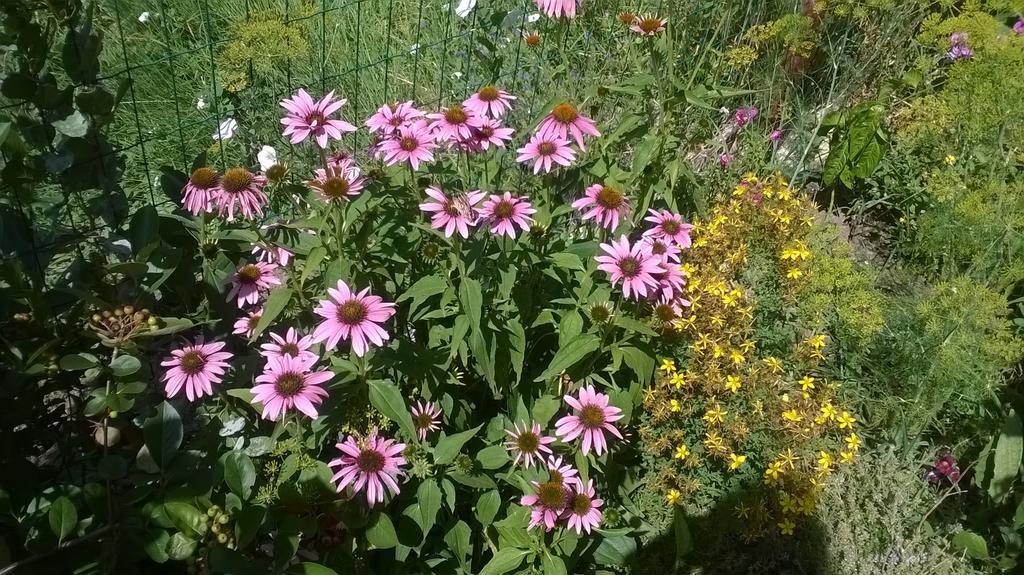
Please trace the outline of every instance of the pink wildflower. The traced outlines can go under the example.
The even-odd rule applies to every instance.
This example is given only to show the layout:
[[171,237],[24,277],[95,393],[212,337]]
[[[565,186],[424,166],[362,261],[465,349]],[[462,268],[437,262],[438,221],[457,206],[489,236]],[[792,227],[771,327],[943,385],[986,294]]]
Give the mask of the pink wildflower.
[[330,370],[310,371],[316,359],[303,358],[285,355],[268,357],[264,372],[254,380],[258,383],[251,390],[254,395],[251,403],[263,405],[262,418],[275,421],[290,410],[297,410],[313,419],[319,417],[316,408],[329,393],[321,386],[334,377]]
[[428,433],[440,429],[439,424],[441,421],[441,411],[438,405],[434,402],[428,402],[420,400],[410,409],[413,422],[416,429],[418,438],[423,442],[426,438]]
[[492,85],[488,85],[481,88],[475,93],[463,102],[463,108],[480,116],[489,116],[495,119],[501,118],[507,111],[511,109],[511,102],[517,98]]
[[211,212],[216,203],[220,190],[220,177],[218,173],[209,167],[200,167],[193,171],[182,191],[182,203],[186,210],[195,215],[205,212]]
[[480,215],[486,220],[492,234],[499,235],[506,235],[513,239],[516,237],[515,226],[518,225],[523,231],[527,231],[533,219],[529,216],[537,212],[526,197],[512,196],[510,192],[505,192],[502,196],[492,195],[483,205],[480,210]]
[[584,484],[578,482],[570,495],[567,507],[568,521],[568,527],[580,534],[584,531],[589,534],[592,530],[600,525],[602,518],[600,508],[603,504],[603,500],[595,497],[596,493],[593,487],[593,479]]
[[395,314],[394,303],[384,302],[379,296],[369,295],[369,287],[355,294],[344,281],[338,280],[337,289],[328,288],[329,299],[321,300],[313,312],[324,318],[312,335],[313,342],[325,342],[328,348],[335,348],[339,341],[351,339],[353,351],[359,356],[363,356],[371,344],[381,347],[390,335],[379,325]]
[[232,353],[222,351],[225,342],[205,343],[200,335],[194,342],[173,351],[160,365],[168,368],[162,376],[167,397],[174,397],[184,387],[187,399],[192,401],[207,395],[212,395],[212,385],[221,383],[222,377],[229,367],[227,361],[233,357]]
[[412,101],[382,105],[365,123],[370,133],[380,133],[386,135],[396,134],[401,126],[406,125],[416,119],[424,116],[423,112],[417,109]]
[[273,342],[267,343],[261,345],[261,355],[267,358],[276,357],[292,357],[301,359],[305,361],[315,362],[318,358],[316,354],[309,351],[314,343],[311,336],[300,337],[295,328],[289,328],[284,337],[274,333],[269,334]]
[[341,493],[347,486],[352,485],[353,494],[365,492],[367,501],[370,506],[383,502],[388,491],[395,495],[401,491],[397,481],[399,476],[404,474],[401,468],[406,465],[406,460],[401,455],[406,446],[391,439],[385,439],[378,436],[378,432],[375,428],[360,445],[352,435],[336,446],[342,453],[340,457],[329,462],[328,466],[340,468],[332,478],[337,484],[337,491]]
[[517,162],[522,163],[534,160],[534,175],[542,171],[550,173],[553,163],[568,167],[575,160],[576,154],[566,139],[537,132],[525,146],[517,150],[519,154]]
[[296,144],[311,136],[315,139],[320,148],[326,148],[329,139],[340,140],[345,133],[356,131],[356,127],[345,121],[328,118],[346,104],[346,99],[335,100],[333,90],[318,101],[314,101],[304,89],[299,89],[292,97],[282,100],[279,104],[289,112],[280,121],[285,127],[283,135],[290,136],[290,143]]
[[621,217],[625,217],[629,211],[629,200],[617,187],[600,184],[594,184],[586,188],[584,197],[579,199],[572,203],[572,207],[583,211],[582,220],[593,219],[601,226],[611,231],[617,229]]
[[663,273],[662,259],[650,253],[650,249],[638,242],[631,247],[627,236],[622,235],[617,242],[613,240],[610,244],[601,244],[600,248],[608,255],[599,255],[594,258],[600,264],[597,268],[610,274],[613,286],[622,281],[622,288],[626,297],[647,297],[649,288],[658,288],[658,282],[653,275]]
[[418,169],[420,162],[429,162],[434,160],[433,151],[436,146],[433,136],[428,125],[421,119],[409,125],[400,126],[397,135],[380,142],[377,148],[379,154],[383,156],[385,163],[391,165],[401,162],[408,161],[414,170]]
[[571,135],[581,150],[585,150],[584,135],[599,137],[600,133],[591,119],[581,115],[573,104],[562,103],[555,106],[549,114],[540,123],[537,133],[550,137],[554,136],[567,141]]
[[521,459],[525,467],[532,467],[535,458],[542,462],[544,453],[550,455],[552,452],[548,444],[555,442],[556,438],[542,435],[541,427],[538,423],[524,424],[521,429],[517,422],[511,430],[505,430],[510,439],[504,445],[514,454],[513,465],[518,464]]
[[665,210],[659,212],[652,209],[644,220],[656,224],[652,228],[644,232],[644,236],[671,240],[684,249],[691,247],[692,242],[690,236],[690,230],[694,227],[690,224],[684,223],[681,216]]
[[582,454],[588,455],[592,446],[596,455],[600,456],[607,448],[606,432],[620,439],[623,437],[613,423],[623,417],[619,408],[609,405],[609,398],[607,394],[596,393],[593,387],[588,385],[579,390],[578,399],[567,395],[563,399],[574,409],[575,413],[561,418],[556,423],[556,434],[562,441],[569,442],[582,435]]
[[242,317],[235,321],[232,333],[236,335],[244,335],[248,337],[252,336],[258,323],[261,318],[263,310],[261,306],[249,312],[246,316]]
[[229,301],[237,296],[237,304],[240,309],[247,304],[256,304],[260,296],[260,292],[268,290],[273,286],[281,284],[281,280],[276,276],[277,264],[263,262],[242,265],[227,281],[232,285],[225,301]]
[[420,204],[421,211],[432,213],[431,222],[431,227],[435,229],[444,228],[445,237],[451,237],[456,230],[464,239],[469,237],[469,227],[476,225],[478,219],[477,204],[486,197],[486,193],[478,190],[450,198],[445,195],[441,189],[432,186],[425,189],[425,193],[435,201],[428,201]]
[[262,190],[268,181],[265,176],[251,173],[246,168],[236,167],[227,170],[220,178],[219,191],[215,198],[219,215],[228,214],[228,221],[233,221],[236,203],[245,218],[252,219],[255,214],[262,216],[262,206],[269,202]]

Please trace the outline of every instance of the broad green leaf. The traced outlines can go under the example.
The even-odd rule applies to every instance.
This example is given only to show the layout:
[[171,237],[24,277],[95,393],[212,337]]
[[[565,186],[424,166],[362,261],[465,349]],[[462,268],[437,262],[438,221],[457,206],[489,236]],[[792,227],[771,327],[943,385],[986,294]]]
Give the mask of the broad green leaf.
[[585,271],[585,267],[581,259],[577,254],[566,252],[562,252],[558,253],[550,254],[549,258],[554,265],[563,269]]
[[533,422],[540,424],[542,428],[546,427],[552,418],[562,406],[562,398],[548,395],[544,395],[535,399],[532,409],[532,414]]
[[446,279],[438,275],[432,275],[421,278],[400,296],[397,298],[396,303],[400,303],[408,299],[412,299],[409,309],[410,316],[424,302],[430,297],[444,292],[448,288],[448,283]]
[[112,360],[109,366],[114,375],[118,377],[125,377],[138,372],[141,367],[141,363],[139,359],[131,355],[123,354]]
[[165,401],[156,406],[156,414],[144,421],[143,432],[145,444],[153,461],[162,469],[167,469],[168,464],[172,461],[180,446],[183,438],[183,429],[180,417],[174,407],[169,402]]
[[1014,515],[1013,520],[1014,529],[1021,529],[1024,525],[1024,500],[1021,500],[1020,504],[1018,505]]
[[691,533],[686,519],[686,515],[680,507],[676,506],[674,509],[674,514],[673,527],[677,558],[680,559],[689,554],[693,549],[693,542]]
[[177,529],[188,537],[197,539],[203,537],[207,530],[207,526],[206,515],[198,510],[195,506],[187,502],[181,501],[169,501],[164,503],[164,509],[166,514]]
[[236,543],[238,547],[243,548],[247,546],[256,536],[265,519],[267,511],[265,507],[259,506],[246,506],[235,515],[235,533]]
[[496,490],[491,490],[480,495],[477,500],[475,512],[477,520],[486,527],[492,523],[500,507],[501,501],[499,492]]
[[476,458],[483,468],[489,470],[497,469],[502,467],[510,461],[507,448],[502,444],[497,444],[486,447],[478,452]]
[[408,408],[398,387],[389,381],[379,380],[372,380],[368,383],[369,389],[369,399],[371,404],[386,417],[398,425],[408,438],[412,438],[416,435],[414,425]]
[[502,575],[510,572],[518,568],[521,564],[526,555],[530,553],[529,550],[514,548],[505,548],[499,550],[483,568],[478,575]]
[[191,328],[194,324],[187,318],[159,317],[158,319],[160,328],[143,331],[132,337],[153,337],[174,334]]
[[567,575],[567,571],[564,560],[557,556],[552,555],[548,553],[544,553],[542,557],[542,569],[544,575]]
[[99,365],[99,361],[97,357],[88,353],[77,353],[63,356],[60,360],[59,365],[60,369],[67,371],[82,371]]
[[996,444],[993,462],[992,479],[988,489],[989,495],[997,502],[1002,501],[1008,493],[1018,473],[1024,448],[1024,432],[1021,419],[1019,415],[1012,411],[1005,417],[1003,429]]
[[169,560],[169,556],[167,550],[168,544],[170,541],[170,536],[164,529],[148,530],[144,541],[143,547],[149,557],[156,563],[163,563]]
[[540,382],[557,376],[591,353],[597,350],[600,345],[600,338],[593,334],[586,333],[580,335],[558,350],[547,369],[534,380]]
[[469,474],[453,471],[448,475],[452,480],[468,487],[479,489],[493,489],[497,485],[491,477],[485,474]]
[[558,329],[558,343],[560,348],[565,345],[570,341],[576,338],[583,330],[583,320],[581,315],[574,309],[564,313]]
[[464,312],[468,318],[472,329],[479,330],[481,326],[481,322],[483,299],[481,285],[477,280],[470,278],[463,278],[459,287],[459,298]]
[[61,496],[52,503],[48,512],[48,520],[51,530],[58,538],[58,542],[63,542],[65,538],[73,532],[78,522],[78,513],[73,503],[66,496]]
[[255,328],[251,337],[256,338],[273,323],[286,307],[292,296],[292,289],[282,286],[271,291],[263,308],[262,314]]
[[319,268],[327,253],[325,248],[321,246],[317,246],[312,248],[306,258],[300,278],[300,285],[304,284],[307,279],[314,273],[320,270]]
[[425,536],[429,531],[436,521],[437,514],[441,507],[441,501],[442,495],[441,490],[436,480],[432,478],[427,478],[419,486],[416,493],[421,519],[420,525]]
[[483,424],[481,424],[473,428],[453,435],[444,437],[438,441],[433,451],[435,464],[441,465],[445,465],[453,462],[467,441],[473,437],[479,430]]
[[633,557],[636,553],[637,548],[635,539],[631,537],[621,536],[603,539],[600,544],[594,552],[594,561],[601,565],[616,566],[625,566]]
[[621,314],[615,315],[615,324],[628,330],[650,336],[657,336],[657,333],[653,329],[639,321]]
[[255,467],[249,456],[240,451],[231,451],[224,456],[223,461],[225,482],[231,491],[244,500],[248,500],[256,480],[256,472]]
[[197,541],[190,538],[179,532],[174,534],[170,539],[167,548],[169,558],[176,561],[182,561],[193,555],[197,546]]
[[444,541],[460,563],[464,569],[466,562],[466,557],[469,553],[471,549],[471,538],[472,532],[469,526],[465,522],[460,520],[448,531],[444,537]]
[[366,537],[369,542],[376,547],[382,549],[389,549],[395,547],[399,542],[394,526],[390,518],[383,513],[377,512],[371,520],[366,532]]
[[985,559],[989,557],[986,541],[979,535],[971,531],[964,531],[957,533],[952,540],[953,545],[963,550],[971,557],[977,559]]

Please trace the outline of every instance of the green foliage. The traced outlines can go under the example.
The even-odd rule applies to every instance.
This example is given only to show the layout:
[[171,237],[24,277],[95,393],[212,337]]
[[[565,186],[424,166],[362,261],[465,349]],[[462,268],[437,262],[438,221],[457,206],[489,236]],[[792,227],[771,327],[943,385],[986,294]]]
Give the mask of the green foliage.
[[[291,14],[291,22],[286,22],[283,14],[274,12],[260,12],[230,24],[226,42],[220,52],[218,62],[225,91],[238,92],[246,88],[252,78],[264,84],[274,82],[284,77],[288,62],[293,59],[305,58],[310,50],[310,44],[302,27],[297,23],[310,16],[313,11],[313,2],[300,2],[299,14]],[[303,16],[302,10],[309,12]]]
[[884,156],[888,138],[882,128],[884,106],[874,101],[864,101],[840,113],[832,113],[826,116],[821,125],[822,133],[830,133],[829,152],[823,168],[822,179],[826,185],[842,184],[848,188],[853,188],[857,180],[862,180],[870,176]]

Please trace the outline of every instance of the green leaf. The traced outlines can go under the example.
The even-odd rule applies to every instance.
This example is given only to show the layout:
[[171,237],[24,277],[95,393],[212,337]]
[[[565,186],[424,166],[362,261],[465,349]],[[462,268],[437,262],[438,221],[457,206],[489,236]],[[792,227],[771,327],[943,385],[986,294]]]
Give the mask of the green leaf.
[[489,470],[497,469],[502,467],[510,461],[508,451],[504,445],[497,444],[486,447],[478,452],[476,458],[483,468]]
[[562,558],[546,553],[542,557],[542,568],[544,575],[567,575],[567,570],[564,562]]
[[653,329],[639,321],[629,317],[620,314],[615,316],[615,324],[628,330],[650,336],[656,336],[657,334]]
[[1014,515],[1013,520],[1014,529],[1021,529],[1024,525],[1024,500],[1021,500],[1016,510]]
[[436,480],[432,478],[428,478],[423,481],[418,488],[416,495],[419,506],[421,521],[420,525],[425,536],[436,521],[437,514],[441,507],[441,499],[442,495],[441,490]]
[[256,479],[256,472],[255,467],[250,458],[244,453],[240,451],[231,451],[225,455],[223,460],[225,481],[231,491],[240,497],[244,500],[248,500]]
[[448,475],[452,480],[465,486],[477,489],[491,489],[496,487],[496,483],[487,474],[470,474],[453,471]]
[[424,302],[430,297],[444,292],[448,288],[448,283],[446,279],[438,275],[432,275],[421,278],[400,296],[397,298],[396,303],[400,303],[408,299],[413,299],[409,309],[410,316]]
[[551,395],[545,395],[537,398],[534,402],[531,413],[533,421],[541,425],[542,428],[546,427],[552,418],[562,406],[562,399]]
[[143,331],[134,337],[150,337],[174,334],[191,328],[194,324],[188,319],[184,318],[164,317],[160,317],[159,320],[161,327],[147,331]]
[[406,405],[399,388],[389,381],[379,380],[372,380],[368,383],[369,389],[369,398],[371,405],[387,418],[399,425],[408,438],[416,437],[415,428],[410,413]]
[[143,427],[143,433],[145,444],[154,462],[162,469],[166,470],[168,465],[172,461],[180,446],[183,438],[183,426],[179,415],[173,406],[168,402],[164,401],[156,407],[156,414],[145,421]]
[[621,536],[603,539],[600,544],[594,552],[594,561],[601,565],[618,566],[625,566],[632,558],[636,553],[637,548],[635,539],[631,537]]
[[369,542],[376,547],[382,549],[389,549],[395,547],[399,542],[394,526],[390,518],[383,513],[377,512],[371,520],[366,532],[366,537]]
[[338,573],[334,570],[319,564],[310,562],[304,562],[297,565],[293,566],[287,571],[288,575],[338,575]]
[[549,366],[535,381],[544,381],[557,376],[591,353],[597,350],[600,345],[600,338],[593,334],[585,333],[575,338],[566,345],[561,347],[555,355]]
[[977,559],[985,559],[989,557],[986,541],[979,535],[971,531],[964,531],[957,533],[952,540],[953,545],[963,550],[971,557]]
[[460,520],[448,531],[444,537],[444,541],[455,556],[465,571],[466,557],[471,549],[470,544],[472,532],[469,526],[465,522]]
[[995,501],[1000,502],[1006,497],[1018,473],[1024,448],[1024,433],[1020,416],[1012,410],[1005,419],[1003,429],[996,444],[993,465],[991,482],[988,489],[988,493]]
[[577,311],[573,309],[564,314],[559,325],[558,332],[558,343],[560,348],[570,341],[574,339],[582,333],[583,329],[583,321],[582,317]]
[[182,561],[192,556],[197,548],[197,541],[191,539],[179,532],[174,534],[170,539],[167,548],[169,558],[176,561]]
[[125,377],[133,374],[137,372],[141,369],[141,363],[139,359],[131,355],[123,354],[112,360],[109,366],[114,375],[118,377]]
[[453,435],[444,437],[438,441],[433,451],[435,464],[444,465],[452,463],[461,450],[465,443],[476,434],[483,424],[481,424],[473,428]]
[[499,492],[496,490],[491,490],[480,495],[477,500],[475,512],[477,520],[485,527],[492,523],[500,507],[501,501]]
[[479,282],[472,278],[464,278],[460,284],[459,289],[459,296],[463,309],[469,320],[471,328],[476,330],[480,329],[483,300],[481,286]]
[[243,548],[253,541],[264,521],[267,511],[265,507],[259,506],[246,506],[236,514],[235,527],[236,543],[238,547]]
[[300,278],[300,285],[304,284],[307,279],[315,272],[319,270],[320,265],[327,254],[326,249],[321,246],[316,246],[310,250],[306,258]]
[[167,550],[168,544],[170,540],[170,535],[162,529],[148,531],[144,541],[143,548],[147,554],[154,562],[161,563],[168,561],[169,557]]
[[195,506],[187,502],[181,501],[169,501],[164,503],[165,512],[168,517],[176,528],[182,533],[190,538],[198,539],[204,536],[207,530],[207,518],[205,514],[200,512]]
[[693,549],[693,542],[685,514],[679,506],[675,506],[674,511],[673,527],[677,558],[681,559],[690,553]]
[[292,289],[282,286],[271,291],[263,308],[262,314],[255,328],[251,337],[256,338],[273,323],[285,308],[290,300],[292,295]]
[[499,550],[483,568],[478,575],[502,575],[518,568],[529,551],[527,550],[515,548],[505,548]]
[[60,369],[67,371],[82,371],[99,365],[99,361],[97,357],[88,353],[77,353],[63,356],[60,360],[59,365]]
[[585,267],[580,257],[576,254],[568,252],[562,252],[558,253],[550,254],[549,258],[554,265],[563,269],[585,271]]
[[52,503],[48,512],[48,520],[51,530],[58,538],[59,542],[63,542],[66,537],[73,532],[78,522],[78,515],[75,507],[71,500],[64,496],[61,496]]
[[71,138],[79,138],[83,137],[88,133],[89,127],[89,122],[88,118],[76,110],[63,119],[52,122],[51,125],[56,131]]

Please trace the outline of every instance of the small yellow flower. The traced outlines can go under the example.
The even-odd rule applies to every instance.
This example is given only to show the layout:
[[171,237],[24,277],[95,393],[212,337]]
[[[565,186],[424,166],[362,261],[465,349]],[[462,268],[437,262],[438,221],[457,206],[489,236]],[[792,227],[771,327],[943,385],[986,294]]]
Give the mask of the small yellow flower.
[[779,459],[784,465],[790,469],[795,469],[795,462],[799,460],[800,458],[794,454],[791,448],[787,448],[786,451],[779,455]]
[[779,480],[784,472],[784,464],[779,461],[773,461],[765,471],[765,477],[767,482],[772,483]]
[[783,411],[782,416],[784,420],[796,423],[802,421],[803,417],[798,413],[796,409],[792,409]]
[[814,378],[807,376],[805,376],[798,382],[802,390],[806,391],[810,389],[815,389]]
[[678,490],[674,489],[670,489],[666,496],[667,503],[670,505],[676,505],[681,498],[681,494]]
[[786,535],[793,535],[796,525],[791,519],[787,518],[777,524],[779,528],[781,534]]
[[720,406],[716,404],[711,408],[707,410],[703,417],[704,421],[710,424],[718,423],[722,423],[727,412],[722,410]]
[[716,433],[712,433],[708,433],[704,441],[705,447],[710,451],[717,453],[725,452],[727,449],[721,437]]
[[675,451],[674,458],[682,460],[686,459],[690,453],[690,451],[686,445],[678,445]]
[[790,397],[788,393],[784,393],[781,397],[781,401],[785,403],[787,403],[791,401]]
[[797,268],[791,268],[786,275],[787,279],[799,279],[803,274],[803,272]]
[[764,362],[771,372],[776,373],[780,373],[782,370],[782,366],[781,362],[778,358],[772,357],[768,357],[764,359]]
[[945,157],[944,160],[946,164],[946,165],[951,166],[955,164],[957,160],[956,156],[955,156],[951,154]]
[[851,433],[844,438],[848,450],[855,452],[859,450],[862,444],[862,442],[856,433]]
[[676,365],[674,359],[663,359],[662,364],[660,368],[665,374],[670,374],[676,372]]
[[780,503],[783,513],[797,513],[799,510],[799,501],[788,493],[783,492],[780,499]]
[[686,384],[685,377],[682,373],[676,372],[671,375],[669,382],[677,389],[679,389]]
[[837,416],[837,412],[834,406],[829,402],[824,402],[821,407],[821,413],[822,417],[829,420],[834,420]]
[[848,412],[844,411],[836,420],[837,424],[840,429],[852,429],[854,424],[856,423],[856,419],[851,416]]
[[820,334],[812,337],[807,340],[807,344],[812,347],[818,349],[825,347],[826,343],[826,335]]
[[745,356],[738,350],[733,349],[730,353],[730,357],[733,363],[738,365],[745,361]]
[[840,462],[844,464],[849,464],[853,462],[855,457],[855,452],[849,451],[841,451],[840,454]]
[[679,412],[681,409],[681,405],[679,401],[673,398],[670,402],[670,410],[673,412]]
[[820,472],[826,472],[830,470],[833,464],[833,460],[830,454],[824,451],[820,451],[820,456],[817,462],[817,470]]
[[713,358],[719,358],[723,356],[724,352],[721,346],[717,343],[714,343],[712,350],[712,354]]
[[729,456],[730,461],[729,466],[729,470],[735,470],[742,466],[746,460],[746,455],[738,455],[734,453],[730,453]]
[[729,375],[725,385],[728,390],[734,393],[738,392],[738,391],[742,386],[741,379],[737,376]]

